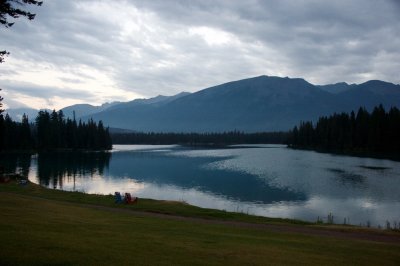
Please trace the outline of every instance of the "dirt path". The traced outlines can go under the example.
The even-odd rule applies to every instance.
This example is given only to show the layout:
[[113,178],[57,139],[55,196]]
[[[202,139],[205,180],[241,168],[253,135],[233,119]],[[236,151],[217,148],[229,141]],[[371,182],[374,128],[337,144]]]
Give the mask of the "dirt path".
[[395,234],[386,232],[384,230],[360,228],[359,230],[341,228],[327,227],[319,227],[311,225],[271,224],[262,224],[234,221],[226,221],[215,219],[211,219],[188,217],[158,213],[139,211],[131,209],[126,209],[110,207],[98,205],[86,204],[61,201],[26,195],[17,194],[6,192],[0,192],[0,193],[16,195],[26,198],[56,202],[72,206],[81,207],[116,213],[122,213],[135,216],[174,220],[179,221],[184,221],[203,224],[209,224],[247,228],[284,233],[289,233],[302,234],[320,237],[327,237],[345,239],[352,239],[377,242],[392,243],[400,245],[400,233]]

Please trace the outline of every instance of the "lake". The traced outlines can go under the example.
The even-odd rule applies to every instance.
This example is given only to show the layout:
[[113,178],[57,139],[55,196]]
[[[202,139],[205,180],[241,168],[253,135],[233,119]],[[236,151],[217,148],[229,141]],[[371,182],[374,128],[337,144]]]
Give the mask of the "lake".
[[116,191],[129,192],[134,196],[157,199],[183,201],[193,205],[204,207],[271,217],[292,218],[315,222],[318,218],[327,221],[327,217],[331,212],[335,223],[347,223],[385,227],[388,220],[392,225],[400,223],[400,162],[388,160],[345,156],[290,149],[282,145],[258,145],[234,146],[222,149],[202,148],[190,148],[173,145],[160,146],[144,145],[114,145],[114,149],[107,153],[95,152],[73,153],[47,153],[31,155],[12,154],[0,156],[0,162],[4,167],[6,172],[16,172],[28,177],[30,181],[51,188],[73,191],[82,191],[87,193],[112,194]]

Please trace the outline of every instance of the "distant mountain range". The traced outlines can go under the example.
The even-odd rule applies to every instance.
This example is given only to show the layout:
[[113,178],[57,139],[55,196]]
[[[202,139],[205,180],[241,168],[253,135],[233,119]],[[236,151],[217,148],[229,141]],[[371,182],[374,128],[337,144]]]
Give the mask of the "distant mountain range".
[[21,107],[23,108],[16,108],[6,109],[5,112],[6,113],[15,121],[21,121],[22,119],[23,114],[27,115],[30,121],[34,121],[32,120],[35,119],[37,115],[39,110],[31,108],[25,107]]
[[394,106],[400,107],[400,85],[376,80],[372,80],[358,85],[354,84],[341,83],[326,85],[314,85],[300,78],[286,78],[266,76],[258,77],[235,81],[204,89],[192,94],[184,92],[173,96],[159,96],[148,99],[139,99],[122,103],[113,103],[100,106],[82,105],[75,105],[64,108],[64,113],[71,118],[74,109],[76,118],[100,120],[112,128],[150,132],[218,132],[236,130],[248,132],[289,130],[301,121],[315,120],[322,115],[329,115],[335,112],[347,112],[355,110],[362,106],[370,110],[375,106],[382,104],[387,108]]

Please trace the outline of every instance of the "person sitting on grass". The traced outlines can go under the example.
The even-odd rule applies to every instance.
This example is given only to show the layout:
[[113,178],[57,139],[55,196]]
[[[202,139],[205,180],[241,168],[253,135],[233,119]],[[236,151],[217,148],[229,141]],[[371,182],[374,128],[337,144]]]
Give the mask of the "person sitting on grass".
[[125,193],[125,202],[126,204],[137,203],[138,199],[139,198],[135,197],[132,198],[130,193]]
[[115,192],[115,203],[122,203],[123,201],[123,199],[120,193],[121,192]]

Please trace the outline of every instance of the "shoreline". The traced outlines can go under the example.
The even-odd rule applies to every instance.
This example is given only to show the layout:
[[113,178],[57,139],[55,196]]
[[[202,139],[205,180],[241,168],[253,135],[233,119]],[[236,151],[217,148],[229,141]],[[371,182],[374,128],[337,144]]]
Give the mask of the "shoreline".
[[[219,218],[224,220],[229,219],[259,223],[267,222],[302,225],[320,226],[367,229],[383,231],[391,230],[400,232],[400,225],[397,227],[374,226],[343,223],[338,223],[330,222],[328,218],[325,222],[322,218],[318,217],[316,221],[310,221],[292,218],[284,218],[263,216],[236,211],[229,211],[211,208],[207,208],[189,204],[184,201],[166,200],[144,198],[140,198],[141,205],[136,205],[136,211],[143,211],[145,212],[196,218],[212,219]],[[56,199],[61,199],[65,196],[72,201],[91,203],[94,198],[100,199],[100,202],[109,201],[105,206],[122,207],[131,207],[128,205],[117,206],[110,204],[114,199],[114,195],[96,194],[90,194],[78,191],[70,191],[58,189],[53,189],[34,183],[18,174],[10,175],[7,182],[0,182],[0,186],[10,181],[18,183],[21,180],[27,183],[35,191],[35,194],[41,194],[52,199],[57,195]],[[76,198],[71,198],[71,195],[75,195]]]
[[287,219],[274,219],[220,211],[195,207],[181,202],[140,199],[137,204],[116,204],[113,195],[96,195],[47,189],[33,183],[19,184],[14,179],[7,183],[0,183],[0,211],[2,215],[0,222],[0,263],[6,265],[112,265],[117,264],[136,265],[246,265],[250,263],[254,265],[299,265],[340,265],[346,262],[355,262],[360,265],[396,265],[400,259],[400,230],[382,230],[352,226],[316,224]]
[[303,147],[297,146],[287,145],[287,148],[297,150],[313,151],[315,152],[327,154],[338,155],[354,157],[366,158],[379,159],[386,160],[390,160],[398,162],[400,161],[400,154],[389,154],[372,152],[358,151],[349,151],[331,150],[321,149],[309,147]]

